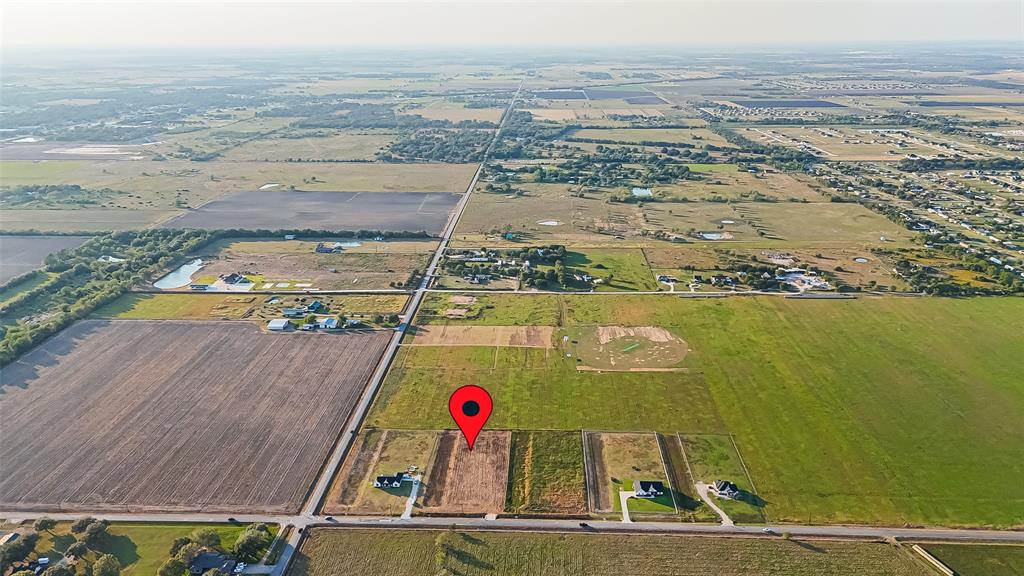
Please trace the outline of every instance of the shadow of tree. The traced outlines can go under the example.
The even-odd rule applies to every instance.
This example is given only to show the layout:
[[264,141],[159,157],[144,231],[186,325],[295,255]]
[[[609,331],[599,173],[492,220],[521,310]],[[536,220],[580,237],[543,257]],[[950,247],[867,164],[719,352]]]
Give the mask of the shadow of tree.
[[97,551],[114,555],[123,567],[133,564],[139,560],[137,545],[128,536],[122,535],[108,535],[103,542],[95,547]]

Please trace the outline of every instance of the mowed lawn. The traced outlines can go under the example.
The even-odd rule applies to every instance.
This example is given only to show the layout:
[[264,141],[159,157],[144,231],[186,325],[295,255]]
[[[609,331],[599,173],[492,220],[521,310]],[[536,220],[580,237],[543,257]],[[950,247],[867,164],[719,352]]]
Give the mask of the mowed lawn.
[[798,576],[827,574],[831,576],[927,576],[932,573],[912,559],[908,552],[883,543],[824,541],[805,542],[761,539],[723,538],[665,535],[547,534],[413,530],[359,530],[319,528],[312,530],[297,554],[289,576],[333,576],[339,574],[359,574],[364,576],[507,575],[563,576],[585,574],[591,576],[646,576],[652,574],[680,576],[752,576],[775,575]]
[[[553,318],[562,325],[662,326],[686,341],[691,350],[682,363],[688,372],[576,372],[574,361],[557,349],[403,348],[370,418],[372,426],[434,428],[450,426],[444,405],[450,392],[461,384],[484,384],[496,400],[490,428],[732,433],[771,521],[1007,527],[1024,525],[1024,340],[1024,299],[917,299],[873,298],[844,301],[796,301],[773,297],[689,300],[660,296],[566,296],[532,300],[535,318]],[[510,321],[503,308],[516,306],[518,296],[491,297],[477,322],[486,323],[489,313]]]

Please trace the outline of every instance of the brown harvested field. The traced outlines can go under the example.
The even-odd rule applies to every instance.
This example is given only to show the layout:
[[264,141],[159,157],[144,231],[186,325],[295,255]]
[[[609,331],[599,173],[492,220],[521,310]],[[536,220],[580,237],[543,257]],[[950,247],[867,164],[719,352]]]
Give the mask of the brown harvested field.
[[482,326],[450,325],[428,326],[415,327],[415,337],[411,345],[428,346],[467,346],[551,348],[553,340],[554,327],[546,326]]
[[441,434],[434,460],[424,486],[423,511],[431,513],[441,512],[452,513],[502,513],[504,508],[508,476],[511,433],[507,431],[482,431],[476,441],[473,450],[469,450],[460,431],[446,431]]
[[292,190],[288,191],[267,191],[238,192],[221,197],[164,223],[164,228],[215,229],[246,228],[271,230],[304,228],[326,230],[371,230],[440,232],[459,199],[459,194],[442,192],[402,192],[376,193]]
[[529,113],[536,119],[554,121],[572,121],[577,119],[576,113],[571,109],[543,108],[532,108],[523,110]]
[[4,283],[13,278],[42,266],[44,258],[51,253],[65,249],[78,247],[87,240],[88,236],[0,236],[0,283]]
[[372,371],[389,337],[382,331],[300,338],[262,333],[257,325],[245,322],[131,321],[90,320],[79,322],[0,371],[3,384],[0,417],[5,431],[0,453],[5,472],[0,481],[0,506],[7,510],[230,511],[294,512],[298,509]]
[[569,331],[575,345],[576,355],[584,363],[577,368],[584,370],[589,369],[609,371],[671,371],[682,370],[678,366],[689,352],[687,343],[664,328],[653,326],[598,326],[580,328]]

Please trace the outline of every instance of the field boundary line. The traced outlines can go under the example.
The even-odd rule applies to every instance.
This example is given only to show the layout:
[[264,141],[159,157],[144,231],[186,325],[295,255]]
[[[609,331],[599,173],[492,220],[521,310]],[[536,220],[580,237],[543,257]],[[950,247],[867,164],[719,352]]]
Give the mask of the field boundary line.
[[680,450],[683,456],[687,469],[688,475],[691,481],[695,481],[690,464],[688,460],[685,449],[685,444],[682,440],[678,431],[675,435],[676,439],[679,444]]
[[753,481],[746,466],[737,444],[731,432],[728,435],[743,469],[748,481],[753,489],[755,494],[757,494],[756,486]]
[[675,486],[667,466],[667,456],[666,452],[668,448],[663,441],[664,435],[660,433],[654,433],[659,447],[659,455],[662,461],[663,466],[663,470],[670,488],[670,494],[676,514],[679,514],[679,508],[674,495],[676,490]]

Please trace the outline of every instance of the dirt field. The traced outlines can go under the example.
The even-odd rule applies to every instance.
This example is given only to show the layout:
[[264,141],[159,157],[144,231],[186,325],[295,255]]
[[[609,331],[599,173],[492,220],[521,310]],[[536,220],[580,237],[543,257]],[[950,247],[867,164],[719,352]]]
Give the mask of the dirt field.
[[554,328],[547,326],[485,326],[443,325],[441,326],[423,326],[417,327],[412,345],[423,346],[470,346],[551,348]]
[[505,504],[509,462],[509,452],[511,433],[507,431],[483,431],[477,439],[473,451],[469,450],[460,431],[444,431],[439,441],[436,455],[429,474],[424,483],[423,509],[427,512],[469,513],[502,513]]
[[0,446],[4,474],[0,481],[0,506],[8,510],[174,510],[295,512],[300,504],[385,346],[388,335],[382,332],[296,337],[264,334],[253,324],[240,322],[132,321],[89,320],[77,323],[0,372],[3,395],[0,411],[5,440]]
[[86,241],[89,237],[81,236],[0,236],[0,283],[4,283],[13,278],[40,267],[48,254],[64,249],[78,247]]
[[[599,489],[592,502],[597,512],[619,510],[618,491],[623,490],[633,490],[633,480],[650,480],[663,482],[667,488],[669,484],[657,437],[652,434],[599,433],[587,433],[587,442],[591,444],[593,459],[587,473],[596,475],[597,481],[587,483]],[[674,515],[675,509],[671,495],[667,494],[652,500],[630,499],[630,512],[649,512]]]
[[571,335],[576,354],[584,363],[581,369],[619,370],[630,371],[661,370],[672,370],[684,359],[688,352],[687,343],[664,328],[649,326],[628,327],[622,326],[599,326],[597,327],[585,327],[573,330]]
[[197,209],[165,223],[166,228],[196,228],[215,229],[238,228],[275,230],[290,229],[417,231],[439,232],[447,221],[450,212],[460,197],[452,193],[432,193],[398,192],[379,194],[352,192],[264,191],[247,191],[232,194],[208,203]]

